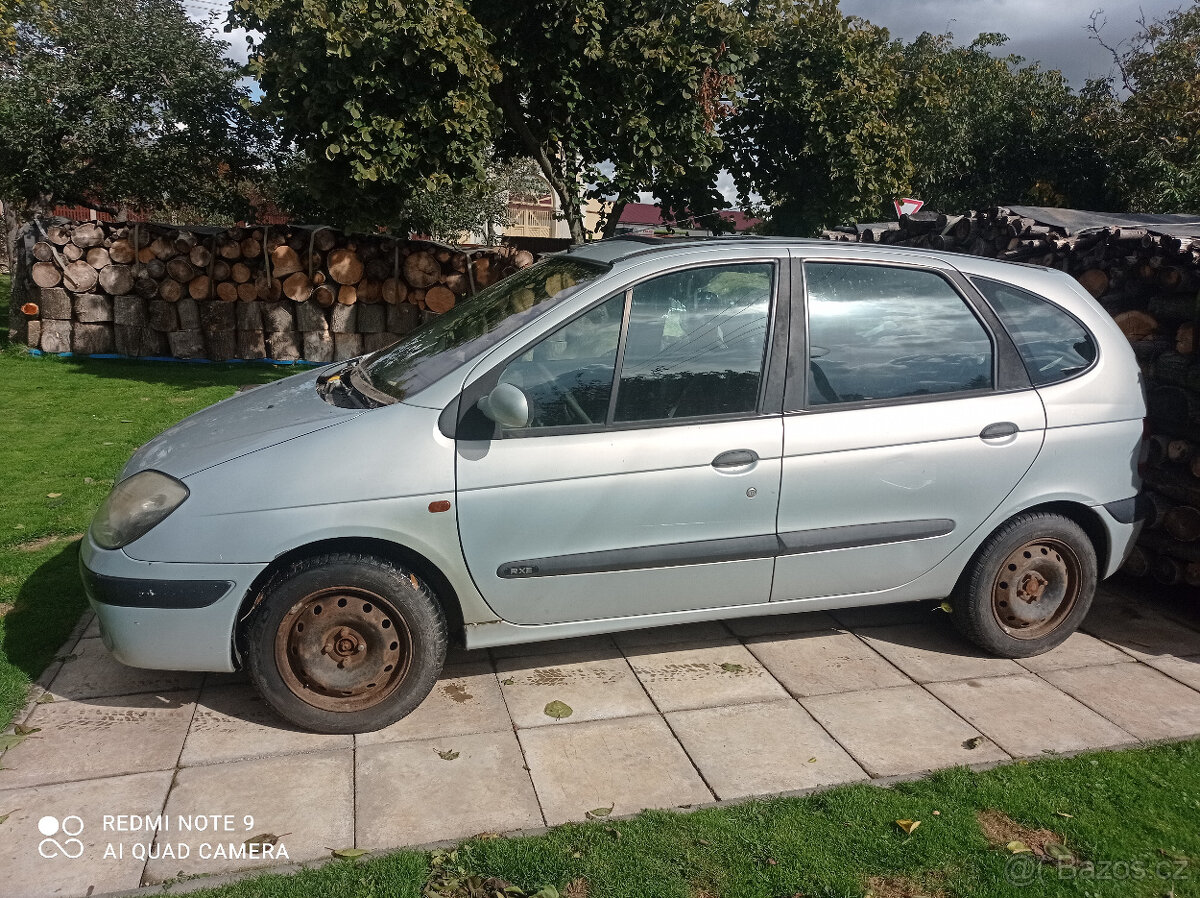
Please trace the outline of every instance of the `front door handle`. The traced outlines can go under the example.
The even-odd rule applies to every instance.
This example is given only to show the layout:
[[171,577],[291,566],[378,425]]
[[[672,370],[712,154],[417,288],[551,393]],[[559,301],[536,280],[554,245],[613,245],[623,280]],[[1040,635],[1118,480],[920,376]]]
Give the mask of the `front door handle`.
[[987,426],[980,432],[979,437],[984,440],[990,440],[999,439],[1015,435],[1019,432],[1019,428],[1015,423],[1009,422],[998,422]]
[[729,468],[750,466],[760,459],[755,451],[747,449],[738,449],[724,452],[715,457],[711,463],[714,468]]

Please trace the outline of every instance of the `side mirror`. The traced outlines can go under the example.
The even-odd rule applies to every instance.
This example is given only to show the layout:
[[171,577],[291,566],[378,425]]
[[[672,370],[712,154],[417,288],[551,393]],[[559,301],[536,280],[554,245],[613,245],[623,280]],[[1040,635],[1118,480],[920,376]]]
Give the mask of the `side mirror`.
[[530,417],[529,400],[521,389],[509,383],[499,383],[489,394],[478,401],[477,407],[489,419],[506,427],[524,427],[528,425]]

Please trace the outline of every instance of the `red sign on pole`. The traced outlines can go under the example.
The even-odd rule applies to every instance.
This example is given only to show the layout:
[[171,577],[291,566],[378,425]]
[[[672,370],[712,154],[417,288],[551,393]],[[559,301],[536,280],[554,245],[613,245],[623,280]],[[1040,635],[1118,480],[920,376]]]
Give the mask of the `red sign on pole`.
[[894,204],[898,218],[906,214],[911,215],[919,211],[924,206],[924,201],[918,199],[908,198],[902,198],[894,201]]

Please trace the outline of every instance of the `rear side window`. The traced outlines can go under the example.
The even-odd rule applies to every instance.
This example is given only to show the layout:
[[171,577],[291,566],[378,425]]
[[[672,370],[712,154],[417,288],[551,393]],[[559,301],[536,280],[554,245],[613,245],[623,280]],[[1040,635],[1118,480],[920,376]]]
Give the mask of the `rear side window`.
[[930,271],[887,266],[808,262],[805,266],[808,301],[809,365],[808,406],[919,397],[987,390],[993,386],[993,353],[990,337],[973,312],[944,278]]
[[1093,337],[1073,316],[1039,296],[1008,284],[984,278],[972,278],[973,282],[989,301],[1015,342],[1033,386],[1042,386],[1065,380],[1087,369],[1097,357],[1097,348]]

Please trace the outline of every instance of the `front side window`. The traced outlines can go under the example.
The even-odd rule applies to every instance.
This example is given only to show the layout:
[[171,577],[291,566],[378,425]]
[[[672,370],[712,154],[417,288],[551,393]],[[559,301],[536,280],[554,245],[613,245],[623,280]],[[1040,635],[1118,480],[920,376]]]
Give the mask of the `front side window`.
[[973,283],[987,299],[1012,337],[1033,385],[1042,386],[1064,380],[1087,369],[1097,356],[1097,346],[1089,332],[1070,314],[1031,292],[1000,282],[984,278],[973,278]]
[[807,399],[809,406],[939,395],[990,389],[993,385],[993,348],[989,335],[968,305],[943,277],[930,271],[875,265],[835,263],[805,263],[808,310],[809,368]]
[[530,429],[567,426],[594,426],[755,413],[763,377],[774,270],[770,262],[693,268],[652,279],[609,299],[555,331],[506,365],[498,380],[520,387],[530,403]]

